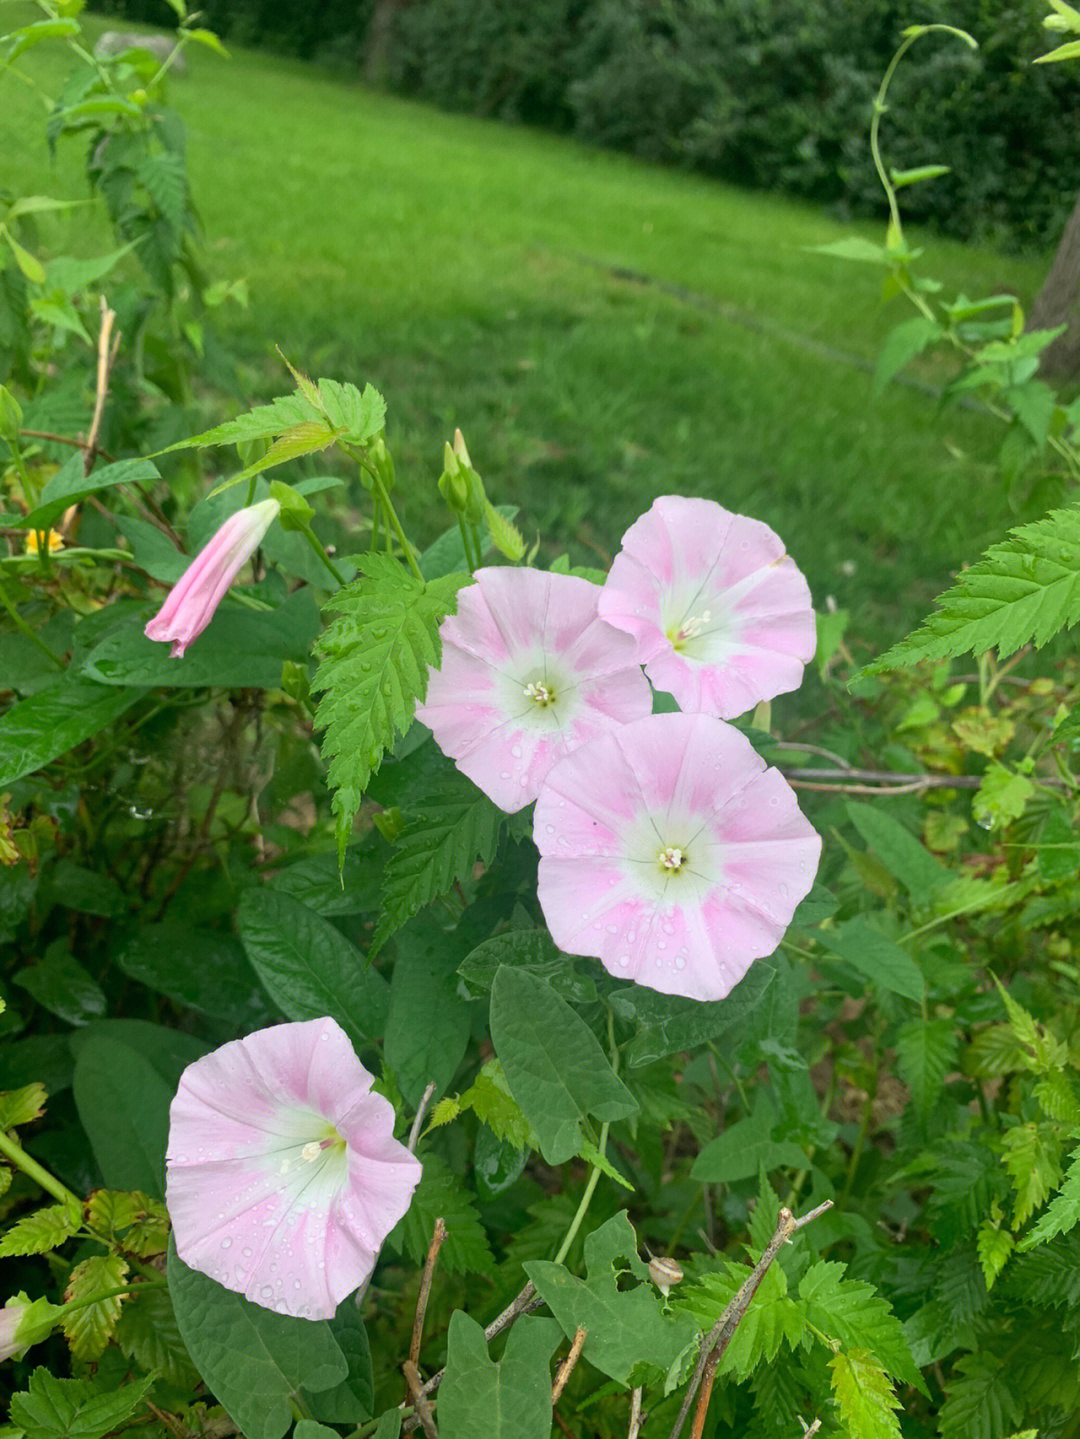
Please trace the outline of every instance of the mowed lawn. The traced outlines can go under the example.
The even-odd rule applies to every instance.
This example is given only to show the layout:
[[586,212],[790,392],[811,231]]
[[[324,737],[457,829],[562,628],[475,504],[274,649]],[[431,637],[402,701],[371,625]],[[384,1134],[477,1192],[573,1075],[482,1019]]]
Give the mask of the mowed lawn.
[[[173,82],[170,98],[188,126],[190,169],[214,277],[248,279],[253,306],[221,315],[255,401],[290,385],[273,346],[308,371],[374,384],[385,392],[405,514],[428,536],[442,525],[435,488],[444,440],[460,425],[493,499],[520,505],[523,530],[542,534],[547,558],[569,547],[577,560],[614,552],[623,529],[660,493],[706,495],[773,524],[809,577],[815,597],[852,608],[854,633],[878,647],[915,621],[953,572],[1007,526],[1036,512],[1024,496],[1010,500],[991,463],[1001,436],[997,422],[972,410],[940,412],[932,396],[896,383],[874,399],[869,368],[889,327],[909,316],[901,302],[883,303],[878,272],[808,252],[853,231],[878,239],[874,225],[846,226],[814,208],[590,149],[553,136],[440,112],[282,58],[236,50],[229,61],[193,46],[187,78]],[[43,115],[34,91],[10,73],[0,78],[0,187],[83,196],[79,142],[66,141],[54,168],[45,146]],[[915,236],[948,297],[1013,291],[1027,304],[1041,283],[1045,261]],[[16,64],[54,93],[62,72],[43,46]],[[58,250],[87,237],[65,234],[64,221],[46,234]],[[99,214],[83,211],[72,227],[105,226]],[[24,7],[5,6],[4,20],[15,24]]]

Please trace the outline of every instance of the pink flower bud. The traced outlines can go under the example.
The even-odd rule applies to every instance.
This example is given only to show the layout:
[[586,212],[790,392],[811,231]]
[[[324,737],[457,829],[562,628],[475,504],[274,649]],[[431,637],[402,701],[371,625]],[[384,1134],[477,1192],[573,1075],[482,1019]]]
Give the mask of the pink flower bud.
[[182,657],[186,649],[206,628],[229,587],[261,542],[280,510],[278,500],[266,500],[236,512],[226,520],[192,562],[168,595],[162,607],[145,627],[145,634],[153,641],[172,642],[171,657]]
[[47,1338],[62,1314],[62,1309],[53,1305],[43,1298],[31,1302],[24,1291],[7,1300],[5,1307],[0,1310],[0,1361],[21,1358],[27,1349]]

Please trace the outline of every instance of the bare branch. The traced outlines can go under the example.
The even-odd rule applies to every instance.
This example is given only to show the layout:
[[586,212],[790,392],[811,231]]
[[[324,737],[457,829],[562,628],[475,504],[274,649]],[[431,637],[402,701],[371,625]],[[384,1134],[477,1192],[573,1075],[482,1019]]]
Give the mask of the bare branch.
[[436,1081],[431,1081],[425,1089],[420,1101],[409,1135],[407,1146],[410,1153],[414,1153],[420,1134],[421,1127],[428,1107],[436,1089]]
[[415,1416],[428,1439],[438,1439],[438,1433],[434,1421],[431,1408],[423,1394],[419,1374],[415,1364],[410,1360],[406,1360],[402,1367],[414,1406]]
[[419,1290],[414,1320],[409,1359],[414,1367],[418,1364],[425,1316],[430,1292],[433,1274],[439,1251],[447,1233],[443,1217],[438,1217],[435,1222],[433,1235],[426,1258]]
[[119,331],[113,337],[113,326],[117,315],[108,307],[105,297],[100,296],[101,326],[98,339],[96,388],[95,403],[84,455],[84,474],[88,476],[93,468],[97,453],[97,441],[108,391],[109,375],[116,358],[120,337]]
[[780,1209],[774,1234],[756,1265],[702,1342],[698,1360],[679,1414],[668,1439],[678,1439],[695,1396],[705,1380],[695,1417],[692,1439],[701,1439],[716,1367],[747,1310],[768,1269],[780,1250],[796,1232],[812,1222],[832,1207],[832,1201],[828,1200],[797,1219],[786,1206]]
[[552,1389],[551,1401],[553,1409],[558,1401],[580,1356],[588,1332],[585,1327],[579,1326],[575,1332],[571,1347],[566,1358],[558,1370]]
[[647,1415],[642,1412],[642,1387],[636,1387],[631,1394],[631,1402],[630,1421],[627,1439],[637,1439]]

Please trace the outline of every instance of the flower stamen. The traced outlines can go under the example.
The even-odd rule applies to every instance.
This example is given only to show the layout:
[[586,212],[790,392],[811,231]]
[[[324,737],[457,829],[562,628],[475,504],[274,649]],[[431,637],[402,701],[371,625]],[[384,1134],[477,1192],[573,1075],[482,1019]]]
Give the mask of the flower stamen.
[[530,683],[523,687],[523,693],[540,707],[547,707],[555,703],[555,693],[546,682],[539,681]]
[[710,610],[706,609],[700,615],[688,617],[674,633],[669,635],[675,649],[679,649],[683,643],[698,636],[711,622],[712,618]]
[[686,857],[682,849],[672,846],[667,846],[658,853],[658,863],[662,869],[669,872],[678,872],[684,865]]

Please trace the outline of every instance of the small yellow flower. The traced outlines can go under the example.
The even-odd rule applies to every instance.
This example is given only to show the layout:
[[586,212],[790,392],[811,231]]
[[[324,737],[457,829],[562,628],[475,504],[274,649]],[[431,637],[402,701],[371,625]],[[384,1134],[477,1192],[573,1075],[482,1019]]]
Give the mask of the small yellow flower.
[[[60,551],[64,545],[64,536],[59,532],[50,528],[47,537],[47,547],[50,554]],[[25,546],[26,553],[36,555],[39,551],[39,531],[28,531]]]

